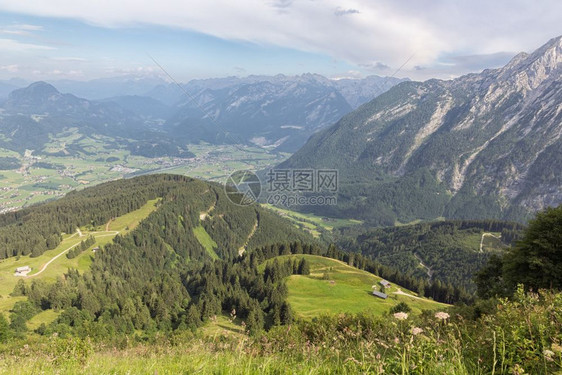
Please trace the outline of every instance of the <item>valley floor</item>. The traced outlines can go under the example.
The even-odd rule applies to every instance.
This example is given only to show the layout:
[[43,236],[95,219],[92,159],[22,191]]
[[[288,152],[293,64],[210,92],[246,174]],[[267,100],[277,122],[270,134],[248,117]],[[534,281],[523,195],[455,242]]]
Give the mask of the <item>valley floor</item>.
[[[185,146],[195,154],[195,158],[158,157],[152,158],[134,155],[123,149],[107,149],[110,140],[105,137],[82,137],[76,129],[70,129],[63,134],[56,137],[45,150],[48,154],[28,150],[23,156],[13,151],[0,148],[0,157],[12,157],[21,161],[21,168],[13,170],[0,170],[0,213],[8,212],[37,203],[61,197],[70,191],[125,177],[150,173],[163,173],[180,174],[202,179],[223,181],[235,170],[255,170],[280,163],[290,154],[270,152],[264,148],[244,146],[199,144]],[[71,144],[79,145],[85,151],[63,156],[54,153],[64,153]]]

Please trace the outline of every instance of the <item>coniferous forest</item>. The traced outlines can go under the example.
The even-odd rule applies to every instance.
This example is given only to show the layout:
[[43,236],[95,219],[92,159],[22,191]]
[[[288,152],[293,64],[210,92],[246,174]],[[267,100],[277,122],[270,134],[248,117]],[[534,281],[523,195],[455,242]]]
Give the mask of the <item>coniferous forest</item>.
[[[489,221],[421,224],[408,228],[370,231],[362,241],[369,244],[377,238],[381,247],[385,241],[415,245],[412,239],[475,230],[502,232],[512,243],[503,252],[493,255],[477,277],[478,294],[470,293],[462,285],[415,275],[381,263],[361,247],[363,253],[343,251],[334,244],[327,246],[294,227],[286,220],[256,206],[237,206],[230,202],[221,186],[180,176],[154,175],[113,182],[72,194],[63,199],[3,217],[4,228],[17,227],[21,234],[33,229],[48,234],[62,224],[69,228],[98,224],[142,205],[144,199],[159,198],[158,207],[131,232],[116,237],[92,255],[92,264],[86,273],[71,269],[52,282],[36,279],[19,281],[10,295],[20,298],[7,317],[0,313],[0,337],[4,350],[17,350],[18,343],[34,341],[33,350],[40,350],[64,361],[75,370],[102,354],[94,346],[111,345],[127,350],[135,348],[151,351],[158,347],[177,353],[177,345],[210,346],[215,348],[182,354],[206,361],[210,352],[222,353],[224,360],[206,366],[229,366],[229,355],[235,353],[246,362],[252,353],[259,353],[261,359],[249,367],[262,366],[274,372],[276,367],[310,359],[310,369],[328,369],[318,361],[322,357],[330,368],[353,372],[368,369],[367,358],[380,369],[372,372],[399,371],[404,364],[397,353],[407,353],[407,363],[418,361],[420,370],[436,372],[442,358],[447,358],[451,371],[492,371],[498,360],[490,356],[490,345],[504,345],[506,351],[495,354],[504,360],[504,371],[523,368],[547,372],[557,367],[559,325],[555,323],[560,310],[559,296],[539,288],[559,288],[559,261],[554,254],[559,244],[562,208],[548,210],[538,215],[526,230],[517,224]],[[311,267],[306,258],[277,258],[293,254],[321,255],[372,273],[430,299],[456,305],[445,311],[427,311],[408,317],[410,309],[407,303],[398,304],[383,316],[365,314],[317,317],[311,321],[298,317],[288,301],[287,277],[292,275],[311,276]],[[238,322],[243,336],[225,336],[222,347],[203,331],[220,316],[228,316],[232,322]],[[215,239],[217,257],[213,257],[195,235],[194,229],[201,226]],[[43,311],[57,311],[56,319],[29,331],[28,322]],[[519,314],[527,314],[528,324],[522,331],[504,331]],[[96,242],[89,236],[66,256],[73,259]],[[545,351],[553,359],[540,365],[533,362],[533,357]],[[537,335],[542,341],[530,339],[524,349],[513,344]],[[433,350],[445,357],[423,357],[423,350]],[[105,217],[99,208],[114,203],[113,211]],[[382,357],[379,349],[368,349],[374,342],[388,349]],[[477,330],[485,333],[473,343],[466,342]],[[51,215],[52,220],[42,228],[41,215]],[[555,322],[547,328],[541,325],[547,315]],[[246,343],[244,349],[235,349],[233,345],[241,340]],[[329,347],[325,344],[332,336],[339,339]],[[70,215],[70,207],[76,207],[80,215]],[[540,290],[539,294],[526,294],[525,289]],[[353,359],[342,362],[339,353]],[[259,364],[275,355],[269,364]],[[537,264],[551,264],[548,269]],[[124,197],[137,195],[137,200]],[[44,345],[56,345],[47,350]],[[78,362],[69,361],[75,355]]]
[[[40,311],[52,309],[63,312],[53,324],[39,328],[42,334],[76,334],[82,337],[109,337],[141,331],[147,333],[198,328],[210,317],[233,311],[244,321],[248,332],[255,332],[292,321],[293,315],[286,300],[287,292],[283,279],[292,274],[306,274],[306,264],[280,264],[275,261],[262,272],[258,268],[265,260],[288,254],[308,254],[323,255],[371,272],[435,300],[449,303],[471,300],[470,294],[449,284],[428,281],[383,265],[359,254],[347,253],[332,246],[326,247],[273,213],[254,206],[242,207],[231,203],[220,186],[178,176],[158,175],[113,182],[72,194],[68,197],[4,219],[4,230],[17,226],[21,234],[34,231],[54,237],[59,224],[69,229],[83,225],[95,225],[142,205],[144,200],[160,197],[159,207],[130,234],[116,237],[113,242],[96,251],[90,270],[82,274],[75,270],[70,270],[51,285],[42,280],[20,281],[12,294],[29,298],[18,304],[27,308],[11,314],[20,321],[14,332],[24,333],[24,322]],[[202,225],[217,244],[218,259],[214,260],[194,235],[194,229]],[[67,258],[75,257],[95,242],[90,237],[68,253]],[[245,244],[248,251],[240,257],[239,248]],[[109,214],[101,211],[108,206],[114,207]],[[210,212],[202,221],[200,212]],[[7,247],[11,246],[10,237],[6,237]],[[54,219],[47,221],[43,219],[47,215]]]

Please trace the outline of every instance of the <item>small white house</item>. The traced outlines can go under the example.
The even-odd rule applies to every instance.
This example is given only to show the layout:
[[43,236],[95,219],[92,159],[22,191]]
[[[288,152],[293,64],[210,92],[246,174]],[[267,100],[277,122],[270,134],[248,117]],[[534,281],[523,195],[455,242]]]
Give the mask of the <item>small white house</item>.
[[391,283],[389,283],[389,282],[385,280],[382,280],[378,283],[381,285],[385,288],[387,288],[391,287]]
[[373,291],[373,295],[380,298],[385,299],[387,299],[387,294],[377,291]]
[[22,267],[18,267],[15,272],[14,276],[27,276],[27,275],[31,270],[32,269],[28,266],[24,266]]

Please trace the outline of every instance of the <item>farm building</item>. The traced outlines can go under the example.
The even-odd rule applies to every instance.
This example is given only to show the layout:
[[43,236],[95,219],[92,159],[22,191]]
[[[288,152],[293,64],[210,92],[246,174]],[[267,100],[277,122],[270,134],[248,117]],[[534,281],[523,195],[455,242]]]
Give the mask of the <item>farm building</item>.
[[14,276],[27,276],[27,275],[31,270],[32,269],[28,266],[24,266],[22,267],[18,267],[15,272]]
[[373,295],[380,298],[385,299],[387,299],[387,294],[377,291],[373,291]]
[[378,283],[381,285],[385,288],[387,288],[391,287],[391,283],[389,283],[389,282],[385,280],[382,280]]
[[99,249],[99,247],[95,247],[92,249],[92,253],[93,251],[94,253],[98,251]]

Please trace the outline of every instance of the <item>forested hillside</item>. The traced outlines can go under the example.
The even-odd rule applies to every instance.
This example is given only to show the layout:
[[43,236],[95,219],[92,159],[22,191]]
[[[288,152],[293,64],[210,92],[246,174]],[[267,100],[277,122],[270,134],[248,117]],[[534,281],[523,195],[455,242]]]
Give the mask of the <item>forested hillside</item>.
[[[61,312],[52,324],[42,326],[36,331],[41,334],[59,333],[104,338],[109,336],[142,332],[148,336],[160,331],[194,329],[213,316],[233,312],[249,333],[292,321],[293,314],[287,300],[286,276],[303,273],[304,265],[274,263],[261,271],[260,266],[266,259],[289,254],[310,254],[330,257],[375,274],[397,284],[442,302],[468,301],[471,297],[449,284],[429,282],[391,266],[385,266],[358,254],[349,254],[334,247],[321,247],[310,235],[297,229],[288,221],[258,206],[237,206],[228,199],[222,186],[175,175],[152,175],[107,183],[71,194],[61,200],[2,216],[2,227],[6,249],[18,244],[26,233],[37,232],[36,240],[60,236],[59,230],[72,231],[78,227],[99,226],[114,217],[133,210],[150,199],[159,198],[158,207],[127,234],[115,236],[114,240],[96,251],[92,256],[91,268],[82,273],[71,269],[55,283],[49,284],[39,278],[19,281],[11,295],[25,297],[14,305],[10,313],[11,328],[17,336],[25,333],[27,320],[41,311]],[[88,247],[86,243],[75,251]],[[76,256],[73,250],[68,256]],[[44,239],[40,244],[47,247]]]
[[334,235],[342,249],[353,252],[358,252],[382,264],[399,269],[403,272],[429,281],[448,283],[455,285],[471,292],[475,291],[474,276],[487,262],[491,254],[500,254],[517,240],[524,226],[516,223],[488,220],[480,221],[446,221],[385,228],[366,228],[360,226],[338,229]]
[[[248,245],[262,244],[269,241],[273,243],[290,235],[296,240],[307,237],[273,214],[257,207],[244,207],[235,205],[228,200],[221,186],[181,176],[167,175],[150,175],[102,184],[95,187],[69,193],[62,199],[13,212],[0,215],[0,259],[12,256],[33,254],[38,256],[47,249],[53,249],[59,242],[61,233],[73,233],[77,227],[88,226],[94,227],[105,223],[112,218],[137,209],[149,200],[161,197],[165,206],[174,206],[177,225],[189,225],[194,228],[202,224],[217,242],[225,258],[229,257],[229,252],[233,253],[248,241]],[[187,194],[186,206],[180,207],[176,199]],[[256,230],[252,238],[247,238],[255,225]],[[199,221],[203,212],[206,220]],[[175,229],[168,227],[168,232]]]
[[[411,276],[403,275],[357,254],[346,253],[332,246],[325,248],[300,242],[265,245],[230,260],[211,260],[194,239],[188,246],[197,249],[203,260],[187,259],[174,249],[173,232],[191,237],[190,224],[181,226],[174,207],[184,207],[194,195],[189,181],[183,181],[182,187],[127,236],[119,237],[96,255],[91,271],[81,275],[72,270],[51,286],[34,280],[31,284],[22,281],[13,292],[28,298],[15,305],[7,319],[0,313],[0,364],[26,372],[38,370],[48,373],[107,372],[166,373],[178,370],[227,373],[238,372],[300,373],[321,372],[350,373],[555,373],[562,368],[560,337],[561,294],[543,289],[536,293],[525,293],[524,287],[512,284],[520,279],[530,283],[526,287],[543,287],[548,280],[553,288],[560,288],[558,247],[560,243],[561,208],[548,210],[539,215],[504,259],[509,299],[497,298],[498,282],[503,280],[492,264],[483,280],[490,296],[469,306],[463,304],[450,308],[428,301],[419,304],[434,304],[438,310],[414,311],[422,305],[398,303],[383,315],[372,313],[325,315],[315,319],[300,319],[286,298],[289,291],[283,280],[288,277],[291,281],[330,282],[352,285],[365,274],[349,266],[374,272],[395,284],[415,282]],[[61,312],[52,324],[39,326],[31,336],[26,336],[26,321],[43,309],[53,309]],[[503,231],[506,236],[517,227],[494,222],[456,222],[458,230],[483,227],[487,230]],[[434,283],[424,291],[435,299],[459,297],[458,292]],[[216,314],[231,315],[216,325]],[[322,304],[321,297],[315,295],[308,303]],[[318,272],[328,273],[327,278],[317,276]],[[332,300],[330,308],[339,309]],[[331,279],[330,272],[339,274]]]

